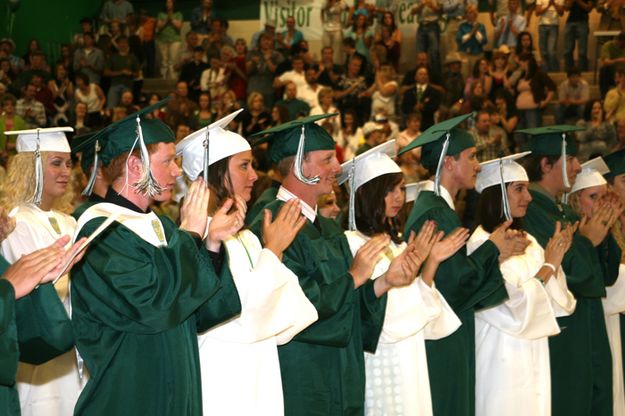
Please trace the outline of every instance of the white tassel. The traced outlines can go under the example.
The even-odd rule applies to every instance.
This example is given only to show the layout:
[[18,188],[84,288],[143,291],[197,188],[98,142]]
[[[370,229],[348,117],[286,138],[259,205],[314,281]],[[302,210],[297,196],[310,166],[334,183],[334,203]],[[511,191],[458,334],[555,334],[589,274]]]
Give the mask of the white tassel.
[[504,215],[507,220],[512,220],[512,216],[510,210],[509,201],[505,182],[504,181],[503,161],[501,158],[499,161],[500,173],[500,177],[501,181],[500,181],[502,197],[503,209]]
[[43,186],[43,169],[42,160],[39,141],[38,140],[37,145],[35,152],[35,188],[34,193],[32,199],[32,203],[37,206],[41,205]]
[[350,231],[354,231],[357,230],[356,222],[355,217],[355,185],[354,181],[355,169],[355,159],[352,159],[349,169],[348,179],[349,187],[349,198],[348,221],[348,226]]
[[305,129],[302,125],[300,138],[297,151],[295,158],[294,174],[298,180],[304,183],[310,185],[314,185],[320,182],[320,176],[315,176],[311,178],[305,176],[302,170],[302,166],[304,157],[305,139]]
[[140,149],[143,171],[141,177],[134,185],[137,190],[144,195],[151,198],[163,192],[164,190],[157,182],[154,178],[151,171],[150,166],[149,152],[145,143],[144,140],[139,116],[136,117],[137,125],[137,133]]
[[446,136],[438,163],[435,175],[435,182],[434,191],[437,196],[440,196],[440,176],[445,156],[446,156],[449,145],[450,137],[451,135],[449,131]]
[[89,180],[86,187],[81,194],[84,196],[91,196],[93,189],[97,176],[97,172],[99,160],[99,154],[100,148],[99,141],[96,141],[95,146],[95,152],[93,162],[92,169]]
[[570,188],[571,184],[569,182],[567,172],[567,159],[566,146],[567,148],[566,139],[566,133],[562,133],[562,138],[561,155],[562,161],[561,165],[562,167],[562,171],[563,183],[565,188]]
[[203,174],[203,178],[206,185],[208,185],[208,180],[209,158],[209,141],[210,129],[206,128],[206,136],[203,144],[204,148]]

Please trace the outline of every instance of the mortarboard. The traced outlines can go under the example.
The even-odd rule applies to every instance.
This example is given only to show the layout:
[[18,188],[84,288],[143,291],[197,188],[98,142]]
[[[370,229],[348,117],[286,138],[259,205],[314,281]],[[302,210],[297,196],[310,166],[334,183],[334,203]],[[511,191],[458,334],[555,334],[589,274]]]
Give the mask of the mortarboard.
[[355,213],[355,193],[359,187],[373,179],[382,175],[392,173],[402,173],[401,168],[390,158],[396,155],[395,140],[390,140],[371,149],[342,164],[342,174],[336,178],[339,185],[347,181],[349,184],[349,211],[348,224],[350,230],[356,230]]
[[417,147],[422,147],[422,153],[421,160],[424,166],[430,169],[436,166],[435,177],[435,184],[434,191],[436,195],[440,195],[440,176],[445,156],[449,155],[453,156],[458,154],[464,150],[475,146],[475,142],[473,137],[468,131],[456,127],[474,114],[470,113],[449,119],[431,126],[410,143],[404,147],[399,151],[399,155],[404,153]]
[[596,157],[596,158],[589,160],[581,165],[582,171],[578,174],[575,182],[569,192],[572,193],[591,187],[607,184],[607,180],[603,176],[610,172],[610,169],[602,157]]
[[609,168],[610,171],[603,175],[607,178],[612,178],[621,174],[625,174],[625,149],[621,149],[602,157]]
[[507,194],[506,183],[518,181],[529,181],[528,175],[523,167],[515,161],[531,153],[527,151],[488,161],[481,163],[481,171],[477,174],[476,187],[476,191],[481,194],[484,189],[500,184],[502,197],[503,212],[507,220],[511,220],[512,216],[510,211],[508,195]]
[[150,168],[149,154],[147,148],[147,144],[164,143],[171,143],[175,141],[175,136],[171,129],[159,119],[146,119],[145,116],[164,106],[170,101],[169,97],[154,104],[146,107],[131,115],[104,128],[75,147],[74,152],[82,151],[85,147],[94,146],[98,141],[101,149],[98,155],[105,167],[115,158],[124,153],[139,148],[143,167],[143,176],[133,185],[144,195],[151,197],[161,192],[160,186],[153,177]]
[[562,173],[564,186],[569,189],[571,185],[568,180],[566,155],[576,155],[577,149],[575,138],[566,133],[582,130],[584,128],[570,125],[554,125],[549,126],[520,130],[516,130],[517,133],[529,134],[529,138],[526,145],[527,149],[536,155],[543,156],[562,156]]
[[176,147],[176,153],[183,157],[182,166],[183,170],[189,179],[193,181],[203,172],[206,183],[208,179],[208,166],[218,161],[235,154],[251,149],[249,142],[239,135],[233,132],[224,130],[230,123],[243,109],[240,109],[205,127],[192,133],[179,142]]
[[333,139],[324,128],[314,123],[319,120],[337,115],[336,113],[311,116],[291,121],[290,121],[255,134],[251,137],[263,137],[253,143],[255,145],[269,141],[268,156],[273,163],[277,163],[283,159],[290,156],[295,156],[295,160],[294,173],[298,180],[308,184],[315,184],[319,181],[318,177],[309,178],[305,177],[302,171],[302,164],[305,153],[312,151],[323,150],[335,150],[336,144]]
[[31,202],[36,205],[40,205],[43,189],[43,166],[41,156],[41,152],[57,152],[70,153],[71,151],[65,132],[73,132],[73,128],[69,127],[55,127],[51,128],[40,128],[27,130],[11,131],[4,132],[7,135],[17,135],[16,146],[17,153],[34,152],[35,158],[35,188]]

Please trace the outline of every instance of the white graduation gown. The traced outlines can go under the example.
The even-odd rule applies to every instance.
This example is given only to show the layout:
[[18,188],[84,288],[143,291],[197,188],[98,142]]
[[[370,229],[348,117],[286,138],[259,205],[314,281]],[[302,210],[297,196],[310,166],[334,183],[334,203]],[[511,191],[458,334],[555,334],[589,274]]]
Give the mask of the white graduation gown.
[[606,288],[606,298],[602,298],[607,331],[612,357],[613,387],[613,416],[625,416],[625,392],[623,374],[623,368],[621,343],[620,313],[625,312],[625,264],[620,264],[618,277],[615,283],[611,286]]
[[201,365],[203,413],[207,415],[242,415],[279,416],[284,414],[282,386],[277,346],[287,343],[297,334],[318,319],[317,311],[304,294],[295,275],[268,249],[263,249],[257,237],[248,230],[244,230],[224,242],[228,257],[228,266],[231,272],[241,300],[242,310],[239,316],[219,326],[199,335],[199,352]]
[[[365,392],[365,414],[369,416],[432,416],[432,407],[425,344],[424,339],[438,339],[450,335],[461,325],[460,321],[442,296],[434,286],[430,287],[418,277],[410,286],[391,289],[388,293],[386,312],[380,339],[375,354],[365,352],[366,387]],[[400,254],[406,247],[406,243],[398,244],[391,242],[388,252],[377,262],[371,278],[374,279],[382,275],[388,269],[391,259]],[[346,231],[346,235],[353,255],[370,238],[357,231]]]
[[[535,276],[544,263],[544,251],[535,238],[528,234],[530,243],[524,255],[509,258],[499,266],[510,298],[500,305],[476,312],[476,415],[485,416],[549,416],[551,411],[550,367],[548,337],[561,332],[555,317],[570,315],[574,310],[576,301],[568,289],[562,268],[544,286]],[[468,254],[474,251],[489,238],[490,234],[480,226],[474,231],[467,244]]]
[[[19,395],[22,416],[71,416],[86,378],[82,383],[78,372],[76,351],[73,349],[39,366],[19,362],[17,377],[17,388]],[[12,263],[16,261],[23,255],[48,246],[64,235],[73,236],[76,225],[75,219],[68,215],[54,211],[44,211],[34,205],[22,205],[13,209],[10,214],[15,218],[16,226],[14,230],[1,244],[1,251],[6,260]],[[68,313],[70,313],[69,280],[67,274],[57,282],[55,287]]]

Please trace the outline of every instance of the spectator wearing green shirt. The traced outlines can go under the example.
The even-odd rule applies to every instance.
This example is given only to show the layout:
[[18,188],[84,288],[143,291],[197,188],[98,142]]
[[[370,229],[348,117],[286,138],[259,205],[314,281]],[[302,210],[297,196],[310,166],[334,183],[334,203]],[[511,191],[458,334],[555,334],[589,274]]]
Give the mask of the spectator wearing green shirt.
[[156,42],[161,54],[161,74],[163,78],[173,79],[177,79],[177,74],[174,68],[174,63],[181,45],[181,39],[180,32],[183,22],[183,18],[182,13],[174,11],[174,0],[165,0],[165,11],[161,12],[157,15],[157,29]]
[[617,70],[621,69],[625,69],[625,32],[621,32],[615,39],[607,42],[602,46],[600,59],[601,65],[599,77],[599,82],[601,97],[605,97],[608,90],[615,85],[615,75]]

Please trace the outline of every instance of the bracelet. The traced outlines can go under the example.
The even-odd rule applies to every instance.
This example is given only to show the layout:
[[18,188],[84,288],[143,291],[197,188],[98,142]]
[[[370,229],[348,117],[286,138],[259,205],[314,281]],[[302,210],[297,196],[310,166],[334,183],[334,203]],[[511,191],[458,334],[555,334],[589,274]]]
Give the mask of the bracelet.
[[550,268],[552,270],[553,274],[556,274],[556,269],[554,265],[550,263],[546,262],[542,264],[544,265],[543,266]]

